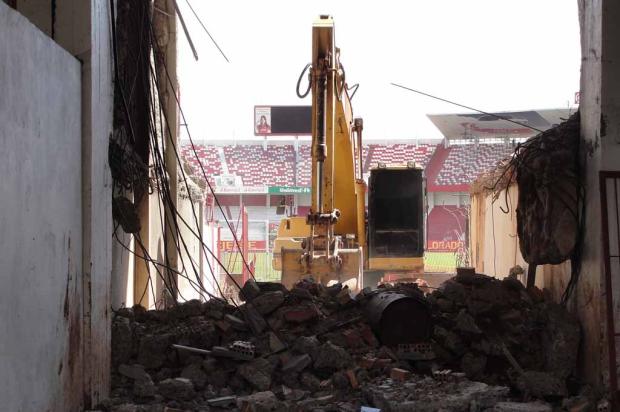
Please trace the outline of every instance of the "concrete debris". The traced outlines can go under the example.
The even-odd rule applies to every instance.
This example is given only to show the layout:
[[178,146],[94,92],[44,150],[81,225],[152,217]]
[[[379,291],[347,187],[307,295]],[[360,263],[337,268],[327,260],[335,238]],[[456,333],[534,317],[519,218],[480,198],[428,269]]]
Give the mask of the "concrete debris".
[[141,398],[152,398],[156,396],[157,392],[157,388],[154,383],[152,379],[149,375],[144,376],[146,377],[134,381],[133,388],[133,393],[134,397]]
[[181,377],[188,379],[191,381],[197,390],[204,388],[207,382],[207,374],[203,370],[202,366],[198,363],[192,363],[184,368],[181,373]]
[[262,315],[268,315],[279,307],[284,303],[284,293],[281,291],[275,291],[271,292],[267,292],[263,294],[256,297],[252,302],[257,311]]
[[209,406],[218,407],[227,407],[233,404],[236,404],[237,397],[233,396],[222,396],[224,397],[213,398],[209,399],[206,401]]
[[255,280],[249,279],[243,286],[239,293],[239,297],[241,301],[251,301],[261,293],[261,289]]
[[351,364],[351,357],[344,348],[335,345],[328,341],[319,347],[317,349],[315,357],[314,366],[315,369],[324,370],[337,370],[345,368]]
[[262,391],[268,390],[270,388],[272,380],[272,374],[275,368],[273,364],[264,358],[260,358],[251,362],[242,364],[238,369],[239,374],[249,383],[255,388]]
[[468,378],[492,384],[508,385],[522,393],[538,398],[554,398],[567,396],[567,381],[575,377],[580,334],[579,322],[561,306],[545,300],[542,292],[536,288],[526,290],[519,280],[510,277],[500,280],[470,271],[463,271],[430,294],[428,298],[432,304],[435,321],[433,344],[437,362],[447,368],[464,371]]
[[535,371],[526,371],[516,379],[516,387],[522,392],[536,398],[555,399],[562,398],[568,395],[566,385],[561,379],[547,372]]
[[160,394],[166,398],[174,400],[187,400],[191,399],[196,396],[192,382],[188,379],[184,378],[174,378],[172,379],[166,379],[162,381],[158,384],[158,390]]
[[507,399],[509,394],[509,388],[501,386],[492,386],[479,382],[474,382],[466,380],[456,381],[437,381],[429,377],[414,377],[403,382],[398,382],[391,379],[379,378],[364,387],[362,391],[366,404],[370,404],[386,412],[425,412],[448,411],[460,411],[467,412],[488,410],[499,402]]
[[[473,273],[461,273],[428,296],[426,303],[416,284],[384,285],[378,292],[366,290],[354,297],[349,289],[338,284],[327,287],[308,280],[300,281],[290,292],[278,283],[247,281],[239,295],[246,302],[236,307],[218,299],[205,302],[192,301],[159,311],[147,311],[138,307],[118,311],[113,321],[112,352],[113,372],[111,398],[98,406],[103,411],[256,411],[342,411],[379,410],[383,412],[408,411],[547,411],[543,402],[522,404],[519,400],[543,399],[558,404],[568,393],[566,382],[573,377],[579,340],[579,325],[560,307],[535,298],[519,284],[501,281]],[[426,340],[401,342],[389,348],[380,338],[391,331],[374,329],[366,314],[366,304],[381,292],[414,297],[422,312],[426,304],[433,325]],[[173,345],[202,349],[200,353],[176,349]],[[513,358],[512,363],[505,358],[508,351]],[[390,339],[408,335],[391,334]]]
[[550,404],[542,402],[530,402],[526,403],[512,402],[500,402],[495,405],[493,412],[551,412],[554,410]]
[[273,392],[269,391],[265,391],[263,392],[259,392],[243,397],[237,399],[237,405],[242,411],[253,412],[286,412],[287,410],[286,406],[277,398]]
[[319,340],[314,336],[299,336],[295,341],[293,345],[292,350],[298,353],[307,354],[314,358],[316,351],[320,344]]
[[283,365],[281,369],[283,373],[287,373],[291,372],[298,373],[300,372],[312,364],[312,358],[306,354],[295,356],[291,358]]
[[143,366],[138,364],[131,365],[121,364],[118,368],[118,372],[122,375],[130,378],[136,380],[143,380],[149,377]]

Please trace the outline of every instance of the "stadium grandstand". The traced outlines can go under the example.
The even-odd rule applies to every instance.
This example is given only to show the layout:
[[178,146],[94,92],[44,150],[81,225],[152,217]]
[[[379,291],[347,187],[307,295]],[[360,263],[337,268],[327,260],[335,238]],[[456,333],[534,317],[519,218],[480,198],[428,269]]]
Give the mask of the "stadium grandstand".
[[[195,142],[194,148],[186,141],[181,152],[198,180],[202,176],[195,150],[216,193],[220,208],[215,206],[213,196],[207,196],[207,221],[217,229],[218,253],[228,271],[239,274],[243,264],[235,240],[243,237],[241,221],[243,213],[247,213],[248,260],[258,279],[276,279],[280,276],[271,266],[271,252],[279,223],[284,216],[306,215],[309,209],[311,168],[310,143],[309,138],[273,139],[256,138],[237,142],[223,141]],[[458,265],[467,264],[469,185],[483,172],[490,169],[513,152],[517,143],[536,133],[532,129],[498,123],[497,119],[470,118],[474,115],[438,115],[429,117],[445,136],[443,140],[366,140],[362,158],[364,175],[366,179],[370,169],[381,164],[406,164],[413,161],[424,169],[427,184],[426,241],[425,268],[426,272],[450,272]],[[501,114],[544,129],[551,127],[565,111],[548,111],[505,113]]]

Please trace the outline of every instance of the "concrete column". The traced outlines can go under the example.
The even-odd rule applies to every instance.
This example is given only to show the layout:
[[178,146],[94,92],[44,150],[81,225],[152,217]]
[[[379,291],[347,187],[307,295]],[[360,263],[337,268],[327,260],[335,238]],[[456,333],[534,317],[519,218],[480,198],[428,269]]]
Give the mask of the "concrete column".
[[64,0],[57,3],[56,11],[55,40],[82,62],[82,239],[83,329],[84,387],[73,390],[82,390],[85,408],[89,409],[108,396],[110,385],[110,360],[112,239],[111,177],[107,154],[110,136],[112,131],[113,95],[113,65],[110,32],[111,13],[109,1]]
[[582,151],[586,190],[586,226],[581,277],[570,307],[578,316],[582,324],[584,341],[582,347],[580,367],[587,382],[597,387],[602,385],[606,364],[604,360],[606,353],[604,314],[604,304],[605,300],[602,271],[601,210],[599,187],[599,170],[620,170],[620,148],[619,144],[620,98],[620,29],[617,24],[620,14],[620,4],[614,0],[601,0],[595,1],[579,0],[582,58],[580,107],[583,144]]
[[[176,48],[176,13],[173,0],[154,0],[154,30],[156,34],[158,46],[156,53],[156,61],[158,73],[160,99],[163,104],[163,108],[166,121],[164,133],[164,158],[166,169],[168,175],[170,199],[175,210],[178,204],[178,195],[177,188],[178,184],[177,161],[174,147],[178,147],[178,114],[177,97],[178,84],[176,70],[177,53]],[[178,259],[179,261],[177,246],[179,244],[176,215],[170,204],[165,204],[165,228],[164,232],[165,256],[167,282],[171,285],[177,285]]]

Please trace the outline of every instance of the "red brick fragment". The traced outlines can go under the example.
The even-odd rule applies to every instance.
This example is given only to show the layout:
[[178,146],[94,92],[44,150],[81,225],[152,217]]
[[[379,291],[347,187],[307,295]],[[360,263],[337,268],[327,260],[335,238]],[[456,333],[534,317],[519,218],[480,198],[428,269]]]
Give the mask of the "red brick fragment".
[[319,314],[317,310],[314,306],[299,306],[289,310],[284,313],[284,317],[286,321],[296,323],[301,323],[317,318]]
[[411,372],[408,371],[403,369],[397,368],[392,368],[390,374],[391,379],[392,379],[399,382],[403,382],[407,380],[410,376]]
[[355,372],[352,370],[350,369],[346,371],[346,375],[349,380],[350,384],[353,389],[357,389],[359,387],[359,383],[356,376]]
[[374,367],[376,363],[377,359],[373,357],[362,357],[359,363],[360,367],[367,369],[370,369]]

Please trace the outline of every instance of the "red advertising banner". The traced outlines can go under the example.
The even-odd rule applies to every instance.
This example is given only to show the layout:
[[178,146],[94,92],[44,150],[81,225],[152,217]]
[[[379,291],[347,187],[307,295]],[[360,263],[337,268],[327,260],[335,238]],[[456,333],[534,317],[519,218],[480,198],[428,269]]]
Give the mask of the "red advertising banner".
[[[234,240],[219,240],[219,250],[222,252],[226,252],[239,251]],[[247,243],[249,243],[249,251],[253,252],[256,251],[266,251],[266,240],[257,240],[255,241],[251,240]],[[241,245],[241,241],[239,241],[239,245]]]
[[448,241],[438,241],[428,240],[427,245],[427,250],[437,252],[456,252],[462,250],[465,246],[465,242],[456,240]]

